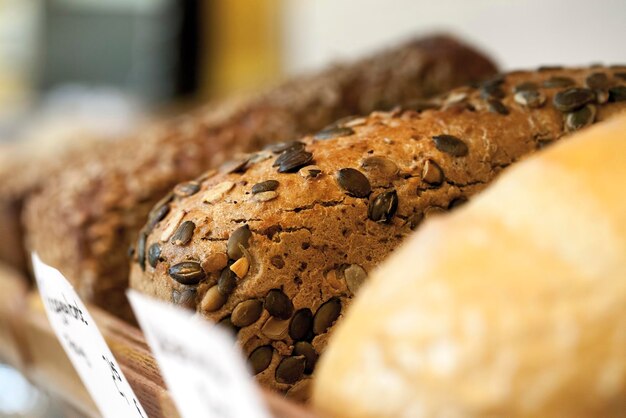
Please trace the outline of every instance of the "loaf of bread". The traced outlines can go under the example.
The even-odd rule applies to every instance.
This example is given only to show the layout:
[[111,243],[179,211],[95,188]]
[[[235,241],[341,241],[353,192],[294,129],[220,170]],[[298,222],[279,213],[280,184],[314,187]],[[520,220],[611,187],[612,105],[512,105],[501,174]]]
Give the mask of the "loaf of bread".
[[626,178],[626,114],[580,133],[507,171],[497,182],[460,211],[428,222],[379,268],[360,293],[335,333],[319,366],[314,383],[314,402],[322,416],[347,418],[384,417],[626,417],[626,198],[622,180]]
[[[261,383],[278,390],[299,392],[306,390],[307,381],[334,325],[372,268],[384,259],[424,219],[462,204],[511,163],[572,131],[626,108],[626,82],[608,68],[515,72],[488,80],[477,88],[460,88],[429,104],[435,109],[380,112],[343,121],[299,141],[276,144],[230,165],[229,173],[208,173],[194,181],[179,184],[154,208],[139,238],[131,274],[131,286],[145,293],[195,309],[205,316],[233,328]],[[606,86],[592,90],[584,86],[606,77]]]
[[48,122],[39,124],[21,138],[10,143],[0,144],[0,238],[0,261],[16,269],[22,273],[27,274],[28,258],[23,240],[24,234],[21,218],[23,205],[28,196],[36,192],[47,179],[54,176],[62,170],[65,162],[76,161],[89,150],[95,147],[107,147],[115,139],[110,135],[95,135],[93,131],[80,126],[56,130]]
[[123,316],[128,315],[124,291],[128,284],[128,248],[144,222],[150,208],[176,183],[195,177],[208,168],[217,166],[240,151],[251,151],[271,142],[291,140],[302,134],[320,129],[338,118],[429,96],[467,82],[483,78],[495,72],[493,64],[478,52],[448,37],[438,36],[419,40],[347,66],[336,66],[320,74],[298,79],[233,105],[220,104],[147,132],[118,146],[96,153],[76,167],[68,167],[62,175],[48,183],[43,191],[27,203],[26,216],[30,247],[38,252],[44,261],[60,269],[73,284],[84,299]]

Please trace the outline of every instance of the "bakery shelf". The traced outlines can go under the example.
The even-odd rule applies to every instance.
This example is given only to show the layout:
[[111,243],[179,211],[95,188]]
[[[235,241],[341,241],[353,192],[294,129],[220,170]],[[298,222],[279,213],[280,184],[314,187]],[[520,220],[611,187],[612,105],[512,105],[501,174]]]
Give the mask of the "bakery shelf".
[[[99,413],[58,341],[49,323],[39,295],[35,291],[28,292],[25,283],[17,278],[4,274],[0,278],[0,358],[20,370],[36,385],[42,388],[83,415],[89,417],[98,417]],[[94,306],[89,306],[89,310],[137,396],[150,418],[167,418],[179,416],[163,381],[156,363],[139,329],[120,320]],[[289,401],[277,394],[263,390],[262,395],[271,413],[277,418],[315,418],[315,415],[308,411],[302,406]]]

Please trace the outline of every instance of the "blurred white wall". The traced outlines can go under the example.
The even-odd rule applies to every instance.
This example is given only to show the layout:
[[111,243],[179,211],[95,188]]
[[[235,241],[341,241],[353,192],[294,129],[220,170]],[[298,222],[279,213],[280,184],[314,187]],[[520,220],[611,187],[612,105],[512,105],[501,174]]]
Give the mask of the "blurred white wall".
[[284,16],[286,71],[290,73],[310,70],[339,59],[353,57],[414,35],[440,30],[453,32],[491,53],[504,69],[536,67],[541,64],[586,64],[594,62],[613,63],[626,63],[626,0],[397,0],[284,0],[286,4]]

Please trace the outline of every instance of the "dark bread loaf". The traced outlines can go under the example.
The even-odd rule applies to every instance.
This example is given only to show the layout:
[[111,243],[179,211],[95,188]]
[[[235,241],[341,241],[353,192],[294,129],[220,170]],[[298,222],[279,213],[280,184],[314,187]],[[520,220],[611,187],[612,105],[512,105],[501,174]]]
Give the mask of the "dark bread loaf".
[[114,139],[108,135],[97,136],[83,128],[79,133],[70,129],[51,131],[49,126],[34,128],[35,133],[10,143],[0,145],[0,238],[0,261],[18,270],[26,276],[28,272],[28,256],[24,243],[24,230],[21,219],[23,204],[28,197],[37,192],[46,181],[63,170],[64,164],[77,161],[97,147],[108,148]]
[[124,291],[128,284],[128,248],[144,222],[150,208],[176,183],[195,177],[208,168],[217,166],[240,151],[251,151],[274,141],[290,140],[300,135],[320,129],[340,117],[367,112],[447,90],[452,87],[493,74],[495,70],[491,62],[470,48],[450,38],[437,36],[416,41],[346,66],[337,66],[319,74],[293,80],[249,99],[230,105],[219,104],[147,132],[120,145],[92,153],[85,163],[69,168],[47,184],[44,190],[27,204],[26,215],[29,244],[45,261],[61,270],[85,299],[122,316],[129,316]]
[[[145,293],[197,310],[200,314],[236,330],[238,338],[261,382],[271,388],[299,393],[304,391],[318,355],[325,347],[329,333],[372,268],[382,260],[425,218],[455,207],[486,186],[505,167],[568,133],[626,108],[626,81],[617,77],[618,70],[604,68],[518,72],[499,76],[482,84],[479,88],[459,88],[430,104],[436,109],[375,112],[367,117],[346,120],[299,141],[275,145],[250,156],[231,173],[213,174],[176,186],[151,213],[150,219],[140,234],[131,274],[131,286]],[[606,84],[593,90],[583,87],[592,80],[606,78]]]

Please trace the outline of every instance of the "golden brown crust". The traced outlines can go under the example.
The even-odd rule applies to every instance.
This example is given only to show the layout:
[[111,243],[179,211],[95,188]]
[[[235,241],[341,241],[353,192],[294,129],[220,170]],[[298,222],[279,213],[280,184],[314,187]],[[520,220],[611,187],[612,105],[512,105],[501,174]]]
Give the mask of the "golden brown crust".
[[603,417],[624,416],[626,406],[626,197],[614,187],[626,177],[626,115],[622,115],[578,134],[512,168],[462,210],[427,224],[382,264],[358,296],[334,335],[314,378],[313,401],[321,416],[349,418],[416,416],[421,417]]
[[[328,326],[342,313],[372,267],[381,262],[422,219],[462,204],[469,197],[486,186],[503,168],[566,134],[564,123],[571,114],[556,109],[554,104],[576,108],[593,105],[595,120],[601,120],[626,107],[626,103],[584,104],[585,95],[594,93],[579,87],[581,97],[570,98],[564,87],[528,89],[528,83],[542,84],[566,77],[572,85],[583,86],[588,76],[595,73],[607,74],[611,87],[625,88],[624,80],[616,79],[608,68],[515,72],[486,81],[480,88],[459,88],[432,103],[438,108],[424,111],[402,110],[374,113],[367,117],[348,120],[292,144],[278,155],[270,149],[248,156],[249,163],[228,165],[240,172],[217,174],[196,183],[195,194],[185,197],[175,196],[156,207],[140,237],[139,252],[131,272],[132,287],[177,304],[185,293],[184,302],[212,320],[232,322],[239,328],[238,336],[245,352],[251,356],[261,382],[277,390],[286,390],[303,375],[294,346],[295,341],[311,342],[316,354],[322,351],[326,343]],[[299,311],[298,323],[306,329],[295,336],[281,334],[281,326],[290,326]],[[297,378],[284,382],[280,366],[284,361]],[[524,98],[514,92],[524,83]],[[275,301],[281,308],[272,312]],[[229,270],[239,277],[229,278]],[[286,145],[272,148],[281,151]]]
[[126,251],[144,221],[150,207],[176,183],[193,177],[241,151],[250,151],[271,142],[292,139],[308,132],[314,131],[341,117],[427,96],[494,73],[494,66],[480,54],[450,38],[438,36],[411,43],[350,65],[335,67],[320,74],[295,80],[235,104],[211,106],[192,115],[149,131],[118,146],[92,153],[84,163],[66,169],[59,178],[47,183],[44,191],[32,199],[27,206],[26,215],[30,246],[39,252],[43,260],[59,268],[77,288],[82,297],[118,314],[127,307],[123,292],[127,285],[128,260]]

